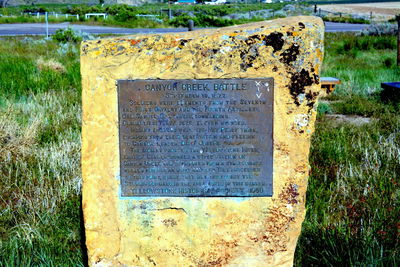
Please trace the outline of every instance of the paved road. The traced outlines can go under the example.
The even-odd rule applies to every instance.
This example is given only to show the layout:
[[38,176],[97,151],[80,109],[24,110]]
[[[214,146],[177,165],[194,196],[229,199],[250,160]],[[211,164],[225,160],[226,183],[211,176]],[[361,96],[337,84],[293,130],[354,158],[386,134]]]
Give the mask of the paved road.
[[[187,28],[168,28],[146,29],[143,28],[139,29],[119,28],[115,27],[93,26],[71,24],[67,22],[65,23],[53,24],[49,24],[49,34],[54,34],[57,29],[71,27],[78,30],[92,34],[127,34],[150,33],[154,33],[177,32],[187,31]],[[46,32],[45,28],[45,24],[41,23],[26,23],[24,24],[0,24],[0,36],[32,35],[44,35]],[[326,22],[326,32],[334,32],[355,31],[359,31],[366,27],[366,25],[360,24],[352,24],[338,23]]]
[[341,23],[325,22],[325,31],[328,32],[352,32],[360,31],[369,26],[366,24],[355,24]]

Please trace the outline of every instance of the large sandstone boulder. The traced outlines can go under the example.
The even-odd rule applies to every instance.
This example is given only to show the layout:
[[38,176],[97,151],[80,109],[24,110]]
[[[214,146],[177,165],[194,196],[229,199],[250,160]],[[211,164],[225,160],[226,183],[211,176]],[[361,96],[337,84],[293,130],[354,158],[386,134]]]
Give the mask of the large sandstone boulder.
[[[309,168],[308,160],[310,141],[314,128],[317,98],[320,91],[319,76],[323,55],[323,37],[324,29],[322,20],[315,17],[293,17],[289,18],[217,29],[158,35],[139,35],[84,42],[81,47],[81,66],[83,87],[82,158],[83,186],[83,205],[87,247],[90,266],[291,266],[297,241],[305,214],[305,198]],[[161,197],[156,194],[150,197],[137,196],[121,197],[120,172],[118,98],[116,80],[171,79],[223,79],[272,78],[274,87],[273,104],[273,196],[213,197]]]

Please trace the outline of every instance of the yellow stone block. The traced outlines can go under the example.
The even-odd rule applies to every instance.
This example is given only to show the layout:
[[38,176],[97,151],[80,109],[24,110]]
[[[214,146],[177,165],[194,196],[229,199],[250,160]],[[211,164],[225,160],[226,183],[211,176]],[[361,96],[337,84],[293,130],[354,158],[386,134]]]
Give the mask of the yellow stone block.
[[[311,135],[314,128],[316,100],[320,91],[319,75],[323,54],[323,22],[317,17],[294,17],[217,29],[155,35],[138,35],[83,42],[81,49],[81,68],[83,87],[82,158],[84,219],[90,266],[291,266],[297,241],[305,213],[305,198],[309,168],[308,159]],[[123,79],[207,79],[230,78],[261,78],[274,78],[273,197],[150,197],[120,198],[118,111],[116,80]]]

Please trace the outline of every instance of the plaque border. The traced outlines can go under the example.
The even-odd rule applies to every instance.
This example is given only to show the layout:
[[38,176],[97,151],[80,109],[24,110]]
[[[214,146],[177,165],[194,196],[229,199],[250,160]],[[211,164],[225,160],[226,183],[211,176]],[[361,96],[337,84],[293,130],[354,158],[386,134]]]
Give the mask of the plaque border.
[[[275,106],[274,102],[275,98],[275,79],[272,77],[260,77],[256,78],[215,78],[193,79],[116,79],[115,83],[117,94],[117,113],[118,135],[118,152],[119,160],[118,173],[117,178],[119,182],[118,189],[118,196],[121,200],[144,199],[174,198],[228,198],[237,199],[260,198],[269,198],[273,197],[274,191],[274,126],[275,118],[274,114]],[[206,196],[184,196],[186,195],[179,196],[173,195],[175,196],[161,195],[158,196],[154,195],[148,195],[122,196],[121,175],[121,136],[120,134],[121,126],[119,122],[120,118],[120,111],[119,106],[121,105],[119,96],[120,92],[120,82],[145,81],[164,81],[195,81],[218,80],[248,80],[252,81],[257,80],[267,80],[271,81],[272,85],[272,99],[271,103],[272,107],[271,140],[272,149],[271,152],[271,160],[272,164],[271,169],[271,184],[272,182],[271,190],[271,194],[265,195],[243,196],[222,196],[218,195]]]

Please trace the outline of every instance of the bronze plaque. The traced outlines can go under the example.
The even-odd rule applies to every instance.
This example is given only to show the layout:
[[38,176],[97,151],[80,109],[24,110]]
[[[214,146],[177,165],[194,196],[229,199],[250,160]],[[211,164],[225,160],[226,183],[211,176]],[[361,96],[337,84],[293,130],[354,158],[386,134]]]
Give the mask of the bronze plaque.
[[215,79],[193,80],[121,80],[117,81],[118,93],[120,168],[121,197],[167,196],[182,197],[251,197],[272,196],[273,174],[273,78],[258,78],[256,79]]

